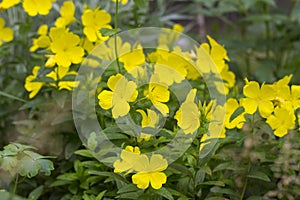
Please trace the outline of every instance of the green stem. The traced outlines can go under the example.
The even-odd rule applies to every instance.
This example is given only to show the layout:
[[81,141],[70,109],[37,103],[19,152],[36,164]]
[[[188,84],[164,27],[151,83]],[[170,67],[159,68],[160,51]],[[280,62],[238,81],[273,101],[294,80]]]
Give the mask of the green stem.
[[[271,39],[270,23],[271,22],[267,21],[265,22],[266,36],[267,42],[266,49],[266,53],[267,59],[270,59],[270,47],[269,43]],[[268,14],[269,14],[269,6],[267,5],[265,5],[265,13]]]
[[[117,45],[117,33],[115,33],[114,38],[115,48],[115,52],[116,60],[118,68],[119,74],[121,71],[121,69],[118,56]],[[119,4],[119,0],[116,0],[115,15],[114,23],[115,25],[115,30],[119,29],[118,28],[118,12]]]
[[18,180],[19,178],[18,174],[16,174],[16,178],[15,181],[12,195],[10,195],[10,200],[13,200],[15,195],[17,191]]
[[251,165],[249,160],[248,166],[246,178],[245,183],[243,187],[242,192],[240,198],[240,200],[243,200],[245,194],[248,184],[249,179],[248,176],[247,176],[251,169]]

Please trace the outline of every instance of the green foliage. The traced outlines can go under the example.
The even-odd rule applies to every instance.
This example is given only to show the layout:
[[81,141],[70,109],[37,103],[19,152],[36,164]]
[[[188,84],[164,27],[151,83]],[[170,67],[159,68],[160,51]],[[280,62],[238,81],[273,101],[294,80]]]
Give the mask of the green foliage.
[[16,143],[13,143],[6,146],[5,146],[3,151],[0,151],[0,159],[1,169],[8,172],[12,175],[18,174],[21,176],[25,176],[29,178],[31,178],[35,176],[39,173],[43,173],[48,176],[51,176],[51,171],[55,169],[54,168],[52,161],[48,160],[49,156],[43,156],[39,154],[32,151],[31,151],[35,147],[20,144]]

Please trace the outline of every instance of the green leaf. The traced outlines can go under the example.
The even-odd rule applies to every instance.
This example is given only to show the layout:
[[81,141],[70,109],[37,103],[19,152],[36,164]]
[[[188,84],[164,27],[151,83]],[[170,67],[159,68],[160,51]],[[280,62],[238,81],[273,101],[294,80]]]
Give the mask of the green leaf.
[[15,96],[2,91],[0,91],[0,96],[4,96],[11,99],[16,100],[23,102],[28,102],[25,100]]
[[237,197],[241,196],[239,194],[232,190],[231,189],[221,188],[217,186],[213,187],[209,190],[213,193],[223,194],[232,195]]
[[228,122],[232,122],[232,120],[233,120],[240,115],[245,111],[244,107],[240,107],[236,109],[233,113],[230,118],[230,121]]
[[137,185],[130,184],[126,184],[126,185],[120,188],[117,193],[119,194],[131,192],[138,191],[139,189],[135,186]]
[[142,9],[146,7],[146,0],[134,0],[135,3],[139,9]]
[[46,174],[44,175],[49,176],[51,175],[51,171],[54,170],[54,166],[52,161],[45,159],[40,159],[36,161],[40,164],[40,172]]
[[260,171],[255,171],[251,172],[251,173],[247,175],[247,177],[260,180],[264,181],[269,182],[271,181],[269,177],[264,173]]
[[100,32],[102,35],[103,36],[109,36],[109,37],[114,35],[120,32],[122,30],[118,28],[119,29],[112,29],[106,28],[102,28],[100,31]]
[[110,172],[104,172],[92,170],[87,173],[100,176],[104,176],[113,178],[114,180],[118,180],[123,182],[125,183],[129,183],[124,177],[116,173]]
[[143,192],[144,191],[135,191],[137,192],[133,192],[125,193],[121,194],[116,197],[118,199],[141,199],[139,198],[140,196]]
[[26,177],[31,178],[37,175],[41,167],[41,164],[35,160],[31,158],[32,157],[25,155],[19,162],[19,167],[18,171],[21,176],[28,176]]
[[75,173],[67,173],[63,174],[57,177],[57,179],[61,180],[70,181],[74,181],[78,180],[77,174]]
[[186,167],[180,164],[174,163],[172,163],[169,167],[169,169],[175,169],[177,171],[181,172],[186,175],[190,177],[193,177],[193,175],[191,171]]
[[15,194],[10,193],[4,190],[1,190],[0,188],[0,196],[1,196],[0,198],[4,200],[25,200],[25,198],[23,198],[19,196],[18,196]]
[[94,199],[97,200],[101,200],[104,196],[106,192],[106,190],[103,191],[97,195],[98,196]]
[[89,150],[83,149],[81,149],[76,151],[75,150],[74,154],[89,158],[94,158],[92,154],[91,154]]
[[174,199],[171,193],[165,188],[163,187],[158,190],[153,190],[155,194],[157,194],[169,200],[173,200]]
[[94,151],[95,150],[97,146],[96,133],[94,132],[92,132],[89,137],[88,140],[87,144],[89,149],[92,151]]
[[201,185],[211,185],[223,187],[225,186],[225,183],[221,181],[209,181],[205,182],[199,184]]
[[67,185],[71,184],[71,181],[65,180],[57,180],[50,184],[50,187],[55,187],[60,186]]
[[30,193],[28,197],[28,200],[36,200],[40,197],[43,192],[44,188],[43,186],[39,186],[39,187],[35,189],[31,192]]
[[216,166],[213,170],[213,172],[215,172],[225,170],[231,170],[235,171],[239,170],[243,170],[244,169],[240,166],[237,166],[231,162],[224,162],[226,163],[222,163]]

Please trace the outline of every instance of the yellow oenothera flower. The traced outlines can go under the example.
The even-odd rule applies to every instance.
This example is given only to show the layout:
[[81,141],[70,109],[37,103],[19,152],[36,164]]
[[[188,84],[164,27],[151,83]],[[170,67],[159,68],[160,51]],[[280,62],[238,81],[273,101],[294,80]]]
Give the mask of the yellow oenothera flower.
[[203,43],[201,46],[211,57],[217,67],[220,73],[222,71],[225,66],[226,62],[230,60],[228,56],[227,57],[227,52],[225,48],[214,40],[214,39],[209,36],[207,36],[208,40],[209,40],[209,44],[207,43]]
[[137,173],[132,176],[132,182],[137,185],[137,187],[141,189],[145,189],[149,187],[149,183],[151,184],[152,188],[156,189],[160,189],[162,186],[162,184],[165,184],[167,180],[167,176],[162,171],[166,169],[168,167],[168,163],[166,159],[164,159],[162,155],[157,154],[153,154],[150,159],[145,155],[141,155],[138,159],[138,160],[135,164],[134,168]]
[[279,106],[284,106],[294,110],[298,109],[300,106],[300,86],[298,85],[292,85],[291,87],[288,85],[292,77],[292,75],[288,75],[290,76],[286,76],[273,84],[274,88],[276,91],[276,98],[274,99],[275,103]]
[[185,134],[192,134],[199,128],[200,124],[200,112],[199,112],[197,104],[195,102],[196,93],[196,89],[192,89],[188,94],[185,101],[182,103],[179,109],[176,113],[174,117],[177,121],[178,126],[182,129]]
[[63,81],[64,77],[74,75],[72,76],[76,76],[77,74],[77,72],[73,71],[69,71],[69,69],[68,67],[58,66],[53,71],[46,75],[46,77],[52,78],[54,81],[58,82],[58,85],[54,84],[49,84],[54,87],[58,87],[59,90],[65,89],[67,90],[71,90],[79,85],[79,82],[77,81],[68,81],[64,80]]
[[107,86],[113,91],[104,90],[98,95],[99,103],[100,107],[106,110],[112,108],[112,114],[113,118],[116,118],[124,116],[129,113],[130,107],[130,106],[128,102],[132,102],[135,101],[138,95],[136,83],[132,81],[128,81],[123,75],[119,74],[112,76],[108,79]]
[[129,173],[132,172],[135,165],[138,160],[140,155],[140,151],[139,147],[126,146],[125,150],[122,150],[121,154],[120,156],[121,160],[116,160],[113,165],[114,167],[114,172],[118,173],[125,172]]
[[124,67],[128,73],[132,75],[134,78],[138,78],[139,77],[144,76],[145,73],[142,67],[141,66],[145,64],[145,56],[142,48],[138,48],[128,53],[124,54],[119,57],[119,61],[124,63]]
[[44,84],[43,82],[33,82],[33,80],[37,78],[38,72],[39,71],[41,67],[39,66],[35,66],[32,71],[32,75],[27,76],[25,80],[25,84],[24,86],[27,91],[30,92],[29,97],[31,99],[37,95],[37,94],[40,90]]
[[71,1],[65,1],[60,9],[60,13],[61,17],[57,18],[55,22],[55,26],[58,27],[64,27],[70,24],[71,24],[76,21],[75,16],[74,18],[75,10],[75,6],[73,2]]
[[3,0],[0,4],[0,10],[5,9],[7,9],[16,5],[20,3],[20,0]]
[[[224,84],[225,94],[227,95],[229,93],[229,89],[233,87],[234,87],[236,81],[235,78],[235,74],[231,71],[230,71],[228,66],[226,63],[222,71],[221,72],[221,76],[224,81],[225,82],[215,82],[215,84],[217,88],[217,89],[221,94],[223,90],[224,89],[220,87],[223,87],[223,84]],[[221,83],[222,85],[220,85]]]
[[169,109],[167,105],[165,104],[164,103],[169,101],[170,93],[168,89],[168,87],[165,83],[161,82],[159,77],[158,74],[153,74],[150,79],[149,87],[148,88],[145,92],[146,97],[150,100],[156,109],[160,111],[163,115],[167,115],[169,113]]
[[0,46],[2,45],[2,41],[8,42],[12,41],[14,37],[14,33],[12,29],[8,27],[5,27],[5,20],[2,18],[0,18]]
[[79,64],[82,60],[84,55],[84,50],[83,48],[79,46],[80,41],[80,37],[64,28],[51,28],[50,33],[51,42],[50,47],[51,51],[55,54],[52,58],[59,66],[68,67],[73,63],[75,64]]
[[38,32],[39,37],[38,38],[34,38],[33,40],[33,44],[30,49],[30,52],[34,52],[35,51],[39,48],[47,48],[49,47],[51,42],[49,37],[47,36],[48,30],[48,26],[45,24],[44,24],[39,27]]
[[24,11],[28,13],[28,15],[32,16],[36,16],[38,14],[43,15],[47,15],[51,9],[52,8],[52,4],[53,0],[38,0],[40,1],[34,0],[23,0],[23,5]]
[[273,87],[272,85],[266,84],[262,84],[261,89],[258,83],[254,81],[250,81],[250,83],[246,78],[246,84],[243,89],[243,92],[246,97],[241,99],[241,105],[245,108],[245,112],[251,114],[252,114],[258,109],[261,116],[265,118],[269,116],[273,111],[274,110],[274,106],[272,102],[272,100],[274,100],[276,96],[276,92]]
[[203,135],[200,141],[201,142],[200,149],[200,150],[207,144],[209,144],[209,140],[208,142],[207,140],[218,138],[225,138],[226,136],[226,131],[223,123],[225,119],[224,119],[226,114],[225,113],[225,107],[220,105],[216,105],[216,101],[212,101],[206,106],[208,107],[204,106],[201,105],[201,108],[207,107],[205,109],[206,116],[206,120],[210,121],[209,122],[208,133]]
[[238,127],[237,128],[241,129],[244,124],[246,121],[244,116],[245,114],[245,112],[240,113],[239,115],[235,117],[231,120],[231,118],[233,114],[237,109],[241,108],[241,107],[236,99],[232,98],[229,98],[226,103],[226,109],[225,124],[226,128],[231,129]]
[[97,8],[97,9],[94,10],[88,9],[85,10],[81,18],[82,18],[82,22],[84,26],[84,33],[88,39],[92,42],[97,42],[95,41],[100,40],[104,41],[109,38],[101,35],[100,30],[100,29],[105,28],[113,28],[109,24],[111,20],[111,15],[104,10],[101,10]]
[[158,39],[158,42],[159,46],[164,45],[171,45],[176,41],[179,39],[181,31],[182,33],[184,29],[185,28],[181,25],[176,23],[176,24],[173,25],[172,30],[168,29],[164,29],[163,32]]
[[[118,0],[119,3],[120,2],[124,5],[128,3],[128,0]],[[112,2],[116,2],[117,0],[112,0]]]
[[[136,111],[139,112],[142,116],[142,128],[148,127],[155,128],[155,127],[158,122],[159,118],[156,112],[150,109],[147,109],[148,116],[145,112],[145,111],[139,109],[139,110]],[[136,140],[139,142],[143,140],[148,141],[150,140],[151,134],[141,133],[140,137]]]
[[281,137],[285,136],[288,132],[288,130],[293,129],[295,126],[295,122],[296,118],[294,114],[294,111],[289,109],[288,107],[276,107],[274,111],[274,115],[270,115],[267,119],[266,121],[271,127],[273,131],[274,129],[274,135]]
[[187,67],[188,63],[182,56],[183,55],[179,55],[176,53],[167,51],[167,50],[162,49],[158,48],[155,52],[151,53],[148,57],[150,62],[151,62],[155,63],[154,70],[155,73],[159,75],[161,81],[169,86],[173,84],[174,82],[178,83],[182,82],[185,78],[187,74],[186,65]]

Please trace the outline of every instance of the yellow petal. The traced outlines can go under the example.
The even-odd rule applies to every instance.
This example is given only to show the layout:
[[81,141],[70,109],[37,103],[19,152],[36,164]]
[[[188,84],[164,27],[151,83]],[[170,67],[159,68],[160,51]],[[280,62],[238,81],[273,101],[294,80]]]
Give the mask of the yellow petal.
[[102,106],[100,107],[106,110],[110,109],[112,106],[112,99],[113,93],[111,91],[103,90],[98,96],[99,101],[99,105]]
[[153,189],[160,189],[162,186],[162,184],[165,184],[167,180],[167,175],[166,177],[165,173],[161,172],[155,172],[153,173],[152,173],[148,176],[150,176],[150,182]]
[[138,174],[134,174],[132,177],[132,182],[135,184],[137,184],[137,187],[141,189],[145,189],[149,187],[150,177],[148,174],[142,173],[136,173]]
[[258,107],[260,114],[263,118],[267,118],[274,110],[274,106],[272,102],[270,101],[262,101],[258,106]]
[[257,99],[260,92],[260,88],[258,83],[254,81],[250,81],[249,83],[244,86],[243,91],[243,92],[245,96],[250,98]]
[[149,168],[148,167],[148,172],[161,171],[165,170],[168,166],[168,163],[166,159],[164,159],[162,155],[158,154],[153,154],[150,159]]
[[256,100],[249,98],[244,98],[240,99],[241,106],[242,105],[244,108],[246,113],[252,114],[255,113],[256,109],[257,111],[258,104]]
[[114,103],[115,99],[114,101],[115,98],[113,98],[113,105],[114,105],[112,109],[112,114],[113,118],[123,117],[123,116],[127,115],[130,109],[130,107],[126,100],[124,99],[120,99],[116,101],[118,102]]

